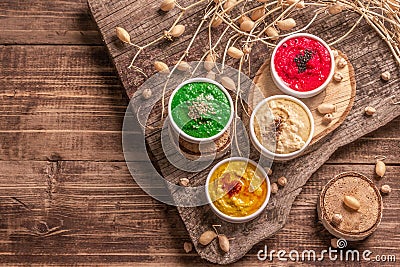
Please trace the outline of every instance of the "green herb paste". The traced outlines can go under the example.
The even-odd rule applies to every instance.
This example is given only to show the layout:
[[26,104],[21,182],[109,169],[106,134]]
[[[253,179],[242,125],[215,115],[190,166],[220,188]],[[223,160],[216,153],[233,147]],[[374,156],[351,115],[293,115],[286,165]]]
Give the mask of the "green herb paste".
[[228,122],[230,117],[230,104],[228,99],[224,92],[215,84],[204,82],[195,82],[184,85],[176,92],[172,100],[171,104],[172,118],[181,130],[190,136],[197,138],[209,138],[221,132]]

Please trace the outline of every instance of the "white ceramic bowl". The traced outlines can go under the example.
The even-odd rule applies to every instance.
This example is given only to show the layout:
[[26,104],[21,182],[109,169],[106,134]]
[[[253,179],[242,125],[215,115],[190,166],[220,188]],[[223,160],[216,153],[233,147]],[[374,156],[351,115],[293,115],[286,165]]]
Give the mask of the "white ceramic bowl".
[[[220,218],[226,221],[233,223],[242,223],[247,222],[257,217],[264,210],[268,203],[270,197],[271,191],[270,181],[267,174],[264,169],[255,162],[249,159],[242,157],[232,157],[223,160],[216,164],[212,169],[208,175],[205,186],[206,196],[208,202],[211,208],[216,215]],[[257,211],[247,216],[241,217],[235,217],[227,215],[220,211],[213,203],[210,195],[208,190],[208,186],[212,175],[217,168],[223,164],[232,161],[243,161],[254,165],[261,175],[265,177],[265,181],[267,185],[267,192],[266,197],[263,203]]]
[[[285,95],[275,95],[264,99],[259,103],[257,105],[253,111],[250,120],[250,138],[253,144],[259,152],[260,152],[265,156],[272,159],[279,161],[286,161],[294,158],[300,155],[307,147],[310,143],[314,134],[314,120],[311,112],[309,108],[301,101],[291,96]],[[271,151],[264,147],[260,142],[255,134],[254,125],[255,116],[259,108],[264,105],[268,102],[274,99],[287,99],[292,101],[300,105],[306,112],[310,121],[310,132],[309,136],[304,145],[301,149],[287,154],[279,154]]]
[[[330,48],[327,43],[320,38],[314,35],[305,33],[298,33],[289,36],[281,40],[277,45],[272,53],[270,67],[273,81],[280,90],[285,93],[299,98],[308,98],[316,95],[323,91],[332,79],[335,71],[335,61],[334,56]],[[274,61],[277,49],[282,45],[288,40],[297,37],[307,37],[318,41],[329,51],[331,60],[331,67],[330,72],[327,78],[324,83],[320,86],[311,91],[303,92],[297,91],[289,87],[280,77],[276,72],[275,65]]]
[[[227,131],[230,126],[234,116],[234,107],[232,99],[230,95],[226,89],[219,83],[210,79],[206,78],[192,78],[178,85],[173,91],[169,100],[168,107],[169,120],[170,124],[175,132],[181,137],[187,141],[194,143],[209,142],[216,140],[220,137]],[[193,137],[187,134],[181,129],[178,126],[174,120],[172,114],[171,106],[173,98],[178,90],[187,84],[196,82],[204,82],[214,84],[219,87],[219,88],[226,96],[229,102],[230,108],[230,116],[228,121],[225,127],[217,134],[213,136],[206,138],[199,138]]]

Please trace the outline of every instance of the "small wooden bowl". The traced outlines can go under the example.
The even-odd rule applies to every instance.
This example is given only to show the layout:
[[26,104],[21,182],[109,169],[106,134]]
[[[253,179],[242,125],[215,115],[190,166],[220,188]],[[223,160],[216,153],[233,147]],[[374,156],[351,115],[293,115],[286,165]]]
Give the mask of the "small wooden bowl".
[[169,130],[169,137],[175,146],[187,159],[192,160],[196,160],[205,161],[222,158],[228,151],[230,147],[232,139],[231,137],[232,131],[232,127],[229,127],[219,138],[211,142],[201,144],[197,143],[193,143],[179,137],[177,133],[170,129]]
[[[336,176],[324,186],[320,194],[317,205],[318,217],[326,229],[333,235],[339,238],[343,238],[350,241],[360,240],[364,239],[373,233],[377,228],[381,222],[383,207],[382,197],[378,189],[370,179],[361,174],[354,172],[345,172]],[[360,209],[356,211],[351,210],[343,204],[343,198],[347,195],[354,196],[360,203]],[[343,220],[339,225],[331,221],[334,214],[342,214]]]
[[[233,139],[233,128],[235,125],[234,121],[233,121],[227,129],[221,136],[214,140],[209,142],[204,142],[200,145],[199,143],[189,141],[179,136],[172,128],[173,127],[168,126],[169,133],[169,137],[173,144],[176,149],[182,153],[187,159],[195,161],[195,160],[204,161],[219,159],[225,156],[230,150]],[[240,107],[238,107],[237,113],[245,125],[249,125],[249,118],[244,115],[244,110]],[[232,99],[236,99],[236,95],[232,90],[227,89],[228,93],[230,94]],[[244,102],[245,103],[241,103],[250,114],[253,110]],[[235,120],[237,119],[235,118],[232,119]]]

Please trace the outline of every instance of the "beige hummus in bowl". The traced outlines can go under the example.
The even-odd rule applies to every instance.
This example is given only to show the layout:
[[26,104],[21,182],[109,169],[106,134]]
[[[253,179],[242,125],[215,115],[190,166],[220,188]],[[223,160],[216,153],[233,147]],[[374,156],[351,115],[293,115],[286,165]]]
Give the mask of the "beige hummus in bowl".
[[310,143],[314,133],[314,121],[310,110],[303,102],[293,97],[285,95],[277,95],[266,98],[258,104],[251,115],[250,124],[250,133],[253,144],[263,155],[278,160],[289,160],[301,154]]

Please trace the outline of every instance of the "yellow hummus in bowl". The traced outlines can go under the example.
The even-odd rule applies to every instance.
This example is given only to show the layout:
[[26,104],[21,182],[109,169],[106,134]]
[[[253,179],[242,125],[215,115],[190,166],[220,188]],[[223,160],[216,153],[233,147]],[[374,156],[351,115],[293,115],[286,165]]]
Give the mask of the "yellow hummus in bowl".
[[224,160],[215,165],[208,175],[206,183],[206,195],[212,209],[217,216],[229,222],[237,223],[246,222],[253,219],[261,213],[267,205],[270,195],[270,183],[266,172],[253,161],[242,157],[232,157]]
[[310,110],[303,102],[293,97],[285,95],[277,95],[266,98],[257,105],[252,114],[250,121],[250,131],[251,139],[255,147],[265,156],[279,160],[288,160],[294,158],[304,151],[311,141],[314,133],[314,121]]

